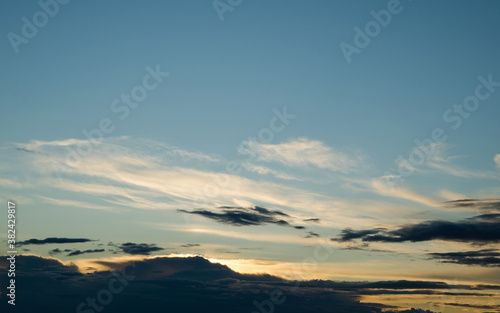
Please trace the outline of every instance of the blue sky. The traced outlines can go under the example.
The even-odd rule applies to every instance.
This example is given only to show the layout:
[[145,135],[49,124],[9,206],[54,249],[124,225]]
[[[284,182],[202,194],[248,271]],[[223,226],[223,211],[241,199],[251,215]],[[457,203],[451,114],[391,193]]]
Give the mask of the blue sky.
[[[388,10],[389,1],[245,1],[224,13],[222,22],[211,1],[72,1],[63,5],[27,43],[13,47],[8,34],[22,35],[23,17],[31,21],[41,7],[34,1],[1,3],[0,82],[2,86],[0,124],[0,196],[19,202],[19,240],[53,237],[82,237],[100,240],[99,244],[131,242],[152,243],[167,249],[157,253],[199,254],[225,262],[242,271],[267,271],[281,276],[289,272],[287,264],[303,260],[304,252],[314,249],[315,240],[323,240],[338,250],[335,258],[324,262],[320,272],[307,276],[331,279],[377,279],[391,274],[384,267],[387,261],[400,270],[392,277],[452,279],[456,272],[466,269],[458,280],[498,283],[498,269],[441,263],[426,259],[426,253],[474,250],[471,242],[438,240],[409,243],[373,242],[370,249],[388,250],[392,253],[372,253],[364,245],[354,252],[350,243],[331,241],[346,229],[391,229],[432,220],[462,221],[484,211],[462,207],[452,209],[443,202],[464,199],[492,201],[500,194],[500,148],[498,144],[500,105],[500,46],[495,38],[500,27],[500,5],[494,1],[445,1],[435,2],[401,1],[387,26],[348,62],[339,45],[355,45],[355,27],[362,29],[374,19],[370,11]],[[223,205],[238,208],[261,207],[286,213],[288,226],[304,226],[304,230],[266,222],[258,226],[234,226],[194,212],[198,209],[221,213]],[[434,151],[399,184],[390,188],[385,182],[399,179],[397,159],[422,149],[414,142],[429,139],[436,128],[442,129],[447,140],[427,146]],[[81,132],[94,130],[107,118],[114,128],[77,164],[67,164],[68,151],[90,143]],[[123,101],[113,109],[112,103],[147,82],[157,85],[121,120]],[[447,111],[479,94],[485,96],[455,130],[458,113]],[[229,182],[200,204],[195,197],[208,185],[229,177]],[[284,130],[272,131],[272,140],[262,142],[257,136],[274,122]],[[242,170],[227,177],[226,167],[233,160]],[[32,246],[32,252],[48,257],[46,246]],[[54,163],[70,167],[61,176],[54,172]],[[165,73],[161,80],[145,77],[155,70]],[[275,267],[257,266],[259,260],[276,261]],[[293,115],[284,125],[276,111]],[[241,146],[252,147],[254,157],[247,156]],[[226,252],[243,248],[256,249],[239,251],[237,258]],[[186,248],[179,245],[196,242],[202,246]],[[320,218],[321,223],[307,222],[307,218]],[[320,237],[303,238],[310,231]],[[485,80],[494,81],[489,88],[483,84]],[[111,257],[111,251],[100,256]]]

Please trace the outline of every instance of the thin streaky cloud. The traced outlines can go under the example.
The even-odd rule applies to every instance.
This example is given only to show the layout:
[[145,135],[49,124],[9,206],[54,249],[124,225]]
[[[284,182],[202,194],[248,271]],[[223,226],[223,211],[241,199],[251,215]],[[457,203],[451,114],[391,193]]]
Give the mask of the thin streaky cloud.
[[57,199],[38,195],[37,197],[47,203],[60,206],[72,207],[81,208],[85,208],[98,210],[109,211],[117,211],[117,209],[109,206],[103,206],[81,201],[70,200],[64,199]]
[[50,238],[42,239],[38,239],[34,238],[23,241],[16,242],[18,243],[16,244],[23,245],[37,245],[52,244],[56,244],[77,243],[84,243],[93,241],[95,241],[90,239],[84,238],[70,238],[52,237],[48,237]]
[[245,169],[251,172],[254,172],[258,174],[263,175],[269,174],[272,175],[277,178],[285,180],[294,180],[301,181],[304,179],[296,177],[295,177],[288,174],[265,166],[253,164],[246,162],[241,164]]
[[[360,153],[350,153],[339,151],[326,145],[322,142],[317,140],[313,140],[303,137],[276,144],[264,144],[254,141],[246,141],[245,145],[249,147],[250,151],[256,152],[257,161],[270,162],[276,162],[291,167],[313,167],[321,169],[325,169],[336,172],[348,173],[357,171],[363,165],[365,157]],[[246,149],[240,148],[239,153],[245,153]]]

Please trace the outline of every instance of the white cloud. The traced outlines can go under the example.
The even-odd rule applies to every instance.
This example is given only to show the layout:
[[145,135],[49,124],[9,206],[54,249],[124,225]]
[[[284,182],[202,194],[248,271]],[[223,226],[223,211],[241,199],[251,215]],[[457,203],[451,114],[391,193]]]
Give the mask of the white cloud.
[[300,181],[304,179],[302,179],[292,176],[286,173],[275,170],[268,167],[249,163],[246,163],[248,162],[240,164],[248,171],[257,173],[261,175],[264,175],[269,174],[274,176],[277,178],[287,180],[296,180]]
[[99,205],[91,203],[79,201],[70,200],[62,199],[57,199],[38,195],[40,196],[37,197],[41,199],[45,202],[51,204],[60,206],[75,207],[87,208],[92,209],[108,211],[114,211],[113,207]]
[[428,166],[440,170],[440,171],[457,177],[468,178],[477,178],[496,179],[500,178],[497,173],[486,171],[479,171],[469,170],[456,165],[451,164],[443,162],[437,163],[439,162],[430,162]]
[[0,178],[0,186],[6,187],[15,188],[19,189],[23,187],[22,184],[16,181],[9,179]]
[[[101,144],[95,147],[93,152],[68,168],[61,178],[57,177],[52,166],[53,162],[66,163],[67,148],[74,149],[78,141],[68,146],[69,140],[62,147],[59,141],[52,145],[47,142],[39,142],[36,146],[37,153],[18,151],[15,159],[9,161],[28,179],[34,189],[48,186],[56,190],[70,191],[75,195],[66,201],[82,200],[77,195],[90,195],[99,198],[99,204],[103,207],[97,207],[81,201],[72,203],[54,199],[58,203],[93,209],[103,209],[108,206],[114,209],[161,210],[174,211],[178,209],[209,208],[228,205],[237,202],[243,204],[248,203],[286,211],[302,220],[313,217],[321,217],[321,227],[339,228],[350,227],[371,227],[375,223],[388,223],[392,216],[386,205],[379,205],[384,209],[377,210],[378,205],[343,199],[302,188],[285,185],[290,180],[284,180],[280,183],[250,179],[243,176],[217,172],[222,166],[211,162],[212,157],[193,157],[194,154],[171,151],[170,146],[161,143],[127,138],[106,138]],[[378,218],[358,218],[367,215]],[[270,175],[278,174],[270,169]]]
[[381,178],[371,180],[371,186],[376,193],[387,196],[404,199],[424,204],[431,207],[439,207],[439,202],[435,200],[406,189],[402,188],[398,188],[389,186],[386,181],[386,177],[379,177]]
[[[28,172],[27,176],[39,178],[38,182],[44,185],[48,184],[56,188],[85,194],[98,195],[102,200],[119,207],[127,206],[132,208],[149,209],[163,209],[172,210],[183,206],[192,208],[202,204],[206,207],[226,205],[236,199],[253,203],[266,204],[270,206],[283,206],[304,212],[312,212],[330,209],[336,207],[334,198],[311,192],[269,182],[256,181],[240,176],[217,172],[220,167],[215,166],[213,171],[203,160],[210,162],[216,158],[199,153],[193,153],[161,143],[127,138],[107,138],[94,148],[93,152],[73,164],[66,164],[67,148],[74,149],[81,141],[68,139],[63,141],[45,142],[39,141],[23,146],[39,153],[19,152],[23,169]],[[63,164],[68,167],[68,172],[63,172],[61,178],[56,177],[53,166],[54,162]]]
[[[413,158],[409,158],[408,160],[404,160],[405,164],[409,164],[412,170],[424,173],[434,170],[454,176],[464,178],[494,179],[498,179],[500,178],[498,174],[490,171],[486,171],[470,170],[459,166],[453,163],[452,161],[465,157],[461,155],[452,155],[448,152],[455,146],[444,143],[434,143],[426,147],[417,146],[412,149],[411,156],[415,156],[420,155],[425,157],[422,159],[417,157],[414,162],[419,162],[417,165],[412,163]],[[395,161],[396,165],[406,168],[404,164],[400,163],[401,159]],[[430,156],[426,154],[430,152]]]
[[498,168],[499,167],[500,169],[500,154],[496,154],[494,158],[494,160]]
[[240,148],[239,152],[243,154],[254,151],[258,161],[271,162],[277,162],[292,167],[305,167],[312,166],[317,168],[346,173],[355,171],[361,165],[364,158],[360,153],[347,153],[339,151],[327,146],[319,140],[312,140],[302,137],[290,141],[278,144],[264,144],[253,141],[247,141],[243,143],[250,148],[248,150]]
[[446,201],[449,201],[461,199],[465,199],[469,198],[465,195],[444,189],[439,191],[439,195]]

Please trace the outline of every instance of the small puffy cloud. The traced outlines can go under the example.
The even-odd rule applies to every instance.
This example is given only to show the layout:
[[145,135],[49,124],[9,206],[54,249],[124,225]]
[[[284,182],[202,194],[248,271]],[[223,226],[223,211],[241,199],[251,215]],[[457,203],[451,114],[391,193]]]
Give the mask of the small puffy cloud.
[[499,167],[500,169],[500,154],[496,154],[494,158],[494,160],[498,168]]
[[152,252],[164,250],[164,249],[153,244],[140,243],[140,244],[128,242],[122,244],[118,246],[124,253],[135,255],[148,255]]
[[49,255],[53,255],[57,254],[62,253],[62,250],[58,249],[60,248],[57,248],[53,249],[49,251]]
[[309,234],[304,237],[307,238],[311,238],[320,237],[320,235],[314,232],[310,231],[307,233]]

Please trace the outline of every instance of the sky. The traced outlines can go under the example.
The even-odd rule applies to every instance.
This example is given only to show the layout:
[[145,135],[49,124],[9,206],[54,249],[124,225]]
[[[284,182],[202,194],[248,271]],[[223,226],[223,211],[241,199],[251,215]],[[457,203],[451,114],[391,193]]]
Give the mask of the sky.
[[[80,302],[97,293],[115,271],[129,270],[137,277],[105,309],[111,312],[142,303],[128,303],[127,294],[143,300],[147,293],[154,298],[150,308],[170,305],[180,312],[196,310],[198,304],[186,304],[190,295],[203,295],[208,308],[222,312],[238,308],[252,312],[278,311],[351,312],[404,312],[413,308],[439,312],[500,312],[500,147],[498,143],[500,104],[500,45],[495,37],[500,26],[500,4],[495,1],[257,1],[235,0],[195,1],[6,1],[0,4],[0,65],[3,74],[0,78],[0,194],[7,212],[7,201],[15,202],[18,281],[48,283],[49,291],[18,286],[18,312],[32,311],[31,305],[89,312],[100,311]],[[6,211],[0,225],[1,254],[7,255],[8,224]],[[60,301],[43,299],[51,289],[71,293]],[[8,260],[0,259],[1,285],[7,284]],[[172,290],[182,290],[174,302],[159,295]],[[2,286],[0,298],[9,311],[8,297]],[[239,294],[224,302],[228,290],[238,290]],[[180,283],[193,280],[202,284],[195,287]],[[279,302],[276,289],[289,299]],[[315,305],[302,302],[305,294]],[[300,282],[296,289],[286,284]]]

